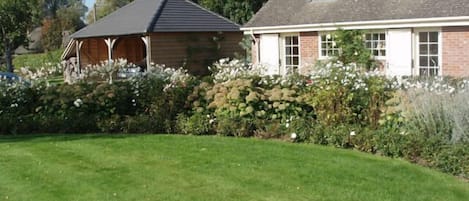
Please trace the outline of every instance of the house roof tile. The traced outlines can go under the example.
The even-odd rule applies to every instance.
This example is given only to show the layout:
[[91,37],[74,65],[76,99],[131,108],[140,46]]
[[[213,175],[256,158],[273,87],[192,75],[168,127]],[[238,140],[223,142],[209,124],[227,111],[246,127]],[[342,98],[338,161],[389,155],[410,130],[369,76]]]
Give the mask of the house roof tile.
[[248,23],[244,25],[245,28],[254,27],[293,25],[316,24],[344,22],[371,21],[408,19],[429,18],[450,17],[469,16],[469,0],[287,0],[269,0],[266,4]]

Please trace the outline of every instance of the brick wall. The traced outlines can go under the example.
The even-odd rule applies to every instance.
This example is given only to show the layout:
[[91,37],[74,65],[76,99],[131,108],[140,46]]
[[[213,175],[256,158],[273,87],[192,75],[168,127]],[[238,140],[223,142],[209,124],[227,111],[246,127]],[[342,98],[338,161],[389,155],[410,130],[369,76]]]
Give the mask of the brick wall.
[[316,62],[318,58],[319,53],[318,52],[318,33],[316,32],[301,32],[300,35],[300,54],[301,62],[300,73],[307,73]]
[[443,75],[446,76],[455,76],[459,77],[464,76],[469,76],[469,27],[444,27],[442,31],[442,41],[443,45],[442,49],[443,53],[442,67]]

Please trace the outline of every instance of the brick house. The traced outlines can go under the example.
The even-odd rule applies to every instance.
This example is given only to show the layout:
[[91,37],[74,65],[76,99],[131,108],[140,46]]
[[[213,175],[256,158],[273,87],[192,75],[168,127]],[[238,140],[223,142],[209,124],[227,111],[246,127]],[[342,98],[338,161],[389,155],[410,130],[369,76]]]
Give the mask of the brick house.
[[365,44],[375,58],[383,64],[383,68],[386,74],[392,76],[414,75],[429,76],[439,75],[446,76],[469,76],[469,0],[287,0],[271,0],[241,29],[246,35],[250,35],[253,39],[252,57],[254,63],[260,63],[267,66],[270,74],[283,74],[293,71],[301,71],[319,60],[328,58],[339,50],[335,45],[334,38],[331,32],[340,28],[347,30],[363,30],[365,34]]
[[209,73],[207,67],[220,58],[229,57],[234,57],[236,53],[245,52],[239,44],[243,37],[239,25],[188,0],[134,0],[134,1],[92,24],[72,34],[69,42],[62,56],[62,60],[67,61],[80,70],[90,65],[96,65],[103,61],[124,58],[130,62],[143,67],[148,66],[152,63],[165,65],[169,67],[186,67],[191,74],[204,75]]

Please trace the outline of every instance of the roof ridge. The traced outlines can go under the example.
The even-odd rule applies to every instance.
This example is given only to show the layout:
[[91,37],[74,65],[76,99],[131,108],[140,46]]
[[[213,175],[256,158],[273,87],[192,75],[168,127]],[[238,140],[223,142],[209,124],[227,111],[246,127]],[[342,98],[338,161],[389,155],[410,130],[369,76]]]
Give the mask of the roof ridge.
[[237,25],[239,27],[241,27],[241,25],[221,15],[206,8],[190,0],[183,0],[205,11],[210,13],[211,14],[212,14],[226,21],[227,22]]
[[168,0],[161,0],[159,6],[154,14],[150,23],[147,27],[145,31],[147,33],[149,33],[153,31],[154,27],[156,24],[158,20],[162,13],[163,8],[165,7]]

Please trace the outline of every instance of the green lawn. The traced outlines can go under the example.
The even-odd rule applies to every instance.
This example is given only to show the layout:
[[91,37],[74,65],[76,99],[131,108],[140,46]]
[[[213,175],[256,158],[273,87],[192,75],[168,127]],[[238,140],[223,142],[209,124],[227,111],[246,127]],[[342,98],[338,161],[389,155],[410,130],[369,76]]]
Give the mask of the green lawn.
[[78,135],[76,136],[61,136],[14,138],[0,138],[0,200],[32,200],[36,201],[71,200],[96,201],[103,200],[205,200],[223,201],[228,200],[281,200],[296,201],[301,200],[360,201],[401,200],[418,201],[434,201],[469,200],[469,184],[450,176],[404,162],[351,151],[318,146],[251,139],[155,135],[113,136],[100,136]]

